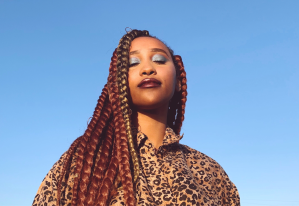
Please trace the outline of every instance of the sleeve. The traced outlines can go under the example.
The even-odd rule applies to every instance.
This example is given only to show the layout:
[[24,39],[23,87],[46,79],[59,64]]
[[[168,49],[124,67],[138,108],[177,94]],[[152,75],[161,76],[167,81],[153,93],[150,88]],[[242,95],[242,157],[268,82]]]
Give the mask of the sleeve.
[[237,189],[233,182],[231,182],[228,176],[225,171],[221,168],[222,171],[221,172],[222,179],[221,180],[221,190],[219,191],[219,195],[221,198],[222,205],[231,206],[240,206],[240,197]]
[[190,169],[194,177],[197,181],[205,195],[202,199],[205,203],[209,200],[212,200],[215,205],[228,206],[240,206],[240,199],[238,191],[234,184],[229,178],[225,171],[220,164],[210,157],[202,153],[187,146],[183,146],[182,152],[184,152],[185,158]]
[[62,169],[63,164],[65,156],[65,152],[61,157],[53,166],[46,176],[43,180],[38,190],[33,202],[32,206],[54,206],[56,205],[57,197],[57,185],[60,175],[59,175]]

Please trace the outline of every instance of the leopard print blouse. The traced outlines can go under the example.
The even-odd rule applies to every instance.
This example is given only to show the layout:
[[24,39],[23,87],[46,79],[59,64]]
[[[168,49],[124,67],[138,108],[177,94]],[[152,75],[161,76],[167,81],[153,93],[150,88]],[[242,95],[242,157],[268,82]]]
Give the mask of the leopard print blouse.
[[[204,206],[214,206],[218,205],[235,206],[240,206],[240,198],[236,187],[229,179],[222,167],[214,160],[204,154],[179,143],[182,136],[176,135],[171,128],[167,128],[162,145],[158,150],[154,148],[152,144],[144,134],[140,132],[137,133],[137,145],[139,153],[140,165],[140,175],[136,187],[136,198],[138,206],[155,206],[159,205],[176,206],[185,206],[189,205]],[[65,154],[63,154],[58,162],[57,161],[44,179],[34,199],[33,206],[55,206],[57,193],[57,181],[64,162]],[[71,204],[73,180],[75,176],[74,172],[75,158],[74,156],[71,166],[71,170],[69,178],[62,184],[61,205],[70,206]],[[121,186],[112,197],[111,195],[108,206],[124,206],[123,191]]]

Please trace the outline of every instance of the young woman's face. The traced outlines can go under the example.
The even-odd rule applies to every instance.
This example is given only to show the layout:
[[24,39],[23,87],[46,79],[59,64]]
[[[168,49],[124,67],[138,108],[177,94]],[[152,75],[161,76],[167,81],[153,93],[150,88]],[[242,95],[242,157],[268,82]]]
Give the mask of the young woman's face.
[[169,102],[174,93],[176,84],[177,84],[175,67],[168,49],[162,42],[154,38],[148,37],[140,37],[132,40],[130,51],[130,67],[128,73],[128,80],[131,100],[134,108],[136,109],[147,110],[156,109],[160,107],[168,107]]

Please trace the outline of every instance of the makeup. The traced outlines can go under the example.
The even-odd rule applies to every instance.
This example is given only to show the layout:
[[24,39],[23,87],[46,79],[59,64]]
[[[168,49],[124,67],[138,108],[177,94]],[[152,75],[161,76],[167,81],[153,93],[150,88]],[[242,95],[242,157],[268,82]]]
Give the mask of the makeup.
[[129,60],[130,66],[133,66],[140,63],[140,59],[136,57],[131,57]]
[[167,61],[167,57],[166,59],[163,55],[159,54],[155,54],[152,58],[152,60],[153,62],[164,63]]
[[161,86],[161,82],[158,80],[154,78],[145,78],[147,79],[143,79],[138,85],[139,88],[150,88],[159,87]]

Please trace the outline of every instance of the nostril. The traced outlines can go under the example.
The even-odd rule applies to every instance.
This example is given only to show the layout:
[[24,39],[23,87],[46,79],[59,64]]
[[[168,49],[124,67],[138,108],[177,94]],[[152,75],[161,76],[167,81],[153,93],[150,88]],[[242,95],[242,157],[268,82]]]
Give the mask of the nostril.
[[157,73],[155,71],[151,70],[146,70],[141,73],[143,75],[151,75]]

